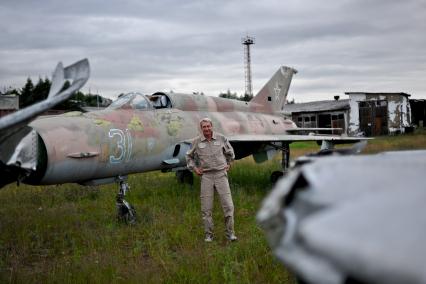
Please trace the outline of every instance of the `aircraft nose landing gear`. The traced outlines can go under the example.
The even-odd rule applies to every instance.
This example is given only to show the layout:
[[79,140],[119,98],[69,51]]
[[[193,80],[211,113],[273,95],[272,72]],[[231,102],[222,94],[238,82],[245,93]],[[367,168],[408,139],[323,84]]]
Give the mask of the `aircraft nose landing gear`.
[[126,224],[130,224],[131,225],[136,223],[136,212],[133,206],[125,200],[124,201],[124,197],[126,194],[130,189],[129,185],[125,181],[122,177],[118,177],[119,189],[119,191],[116,197],[117,216],[117,220]]

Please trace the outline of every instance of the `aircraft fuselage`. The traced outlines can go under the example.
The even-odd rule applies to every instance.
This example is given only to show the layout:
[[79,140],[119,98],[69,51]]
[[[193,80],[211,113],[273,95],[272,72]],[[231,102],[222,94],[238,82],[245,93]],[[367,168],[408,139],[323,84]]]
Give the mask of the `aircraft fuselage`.
[[[160,170],[185,166],[185,155],[190,146],[188,141],[199,134],[199,122],[201,118],[208,117],[213,120],[214,130],[226,135],[245,134],[283,134],[286,129],[295,127],[294,123],[279,116],[268,114],[237,111],[221,112],[195,111],[184,111],[173,108],[164,108],[151,110],[126,109],[106,110],[87,113],[74,112],[58,116],[39,118],[29,125],[38,133],[44,145],[47,161],[44,174],[39,184],[51,184],[71,182],[81,182],[132,173]],[[237,160],[252,153],[256,149],[237,152]]]

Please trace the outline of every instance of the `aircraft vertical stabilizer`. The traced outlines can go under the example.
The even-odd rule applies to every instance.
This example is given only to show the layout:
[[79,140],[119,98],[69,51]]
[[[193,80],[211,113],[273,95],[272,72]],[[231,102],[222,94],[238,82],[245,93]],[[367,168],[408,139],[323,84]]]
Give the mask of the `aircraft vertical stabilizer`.
[[282,66],[279,69],[250,102],[251,103],[255,103],[264,106],[264,108],[273,112],[281,111],[286,102],[286,99],[292,78],[293,74],[297,74],[297,70],[290,67]]

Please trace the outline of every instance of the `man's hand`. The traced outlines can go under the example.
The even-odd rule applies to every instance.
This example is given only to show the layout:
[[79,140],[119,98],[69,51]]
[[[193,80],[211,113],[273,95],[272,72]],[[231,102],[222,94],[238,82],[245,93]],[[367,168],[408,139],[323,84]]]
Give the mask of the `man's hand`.
[[232,167],[230,166],[232,165],[228,164],[225,166],[225,170],[228,171],[230,171],[228,170]]
[[201,176],[203,173],[203,169],[196,167],[195,166],[194,171],[198,176]]

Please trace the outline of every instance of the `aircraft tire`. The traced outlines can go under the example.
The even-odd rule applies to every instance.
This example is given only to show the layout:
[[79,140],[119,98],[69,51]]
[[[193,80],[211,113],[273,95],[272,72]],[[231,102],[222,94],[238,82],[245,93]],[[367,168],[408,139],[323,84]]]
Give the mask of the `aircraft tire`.
[[117,217],[118,221],[124,222],[124,223],[128,225],[132,225],[136,223],[136,211],[132,205],[128,205],[130,206],[129,208],[123,204],[118,208]]
[[193,185],[194,181],[193,173],[191,171],[187,170],[181,170],[176,172],[176,178],[178,179],[179,183],[185,183],[191,185]]
[[175,174],[177,179],[179,183],[184,183],[184,171],[180,170],[178,172],[177,170]]

